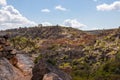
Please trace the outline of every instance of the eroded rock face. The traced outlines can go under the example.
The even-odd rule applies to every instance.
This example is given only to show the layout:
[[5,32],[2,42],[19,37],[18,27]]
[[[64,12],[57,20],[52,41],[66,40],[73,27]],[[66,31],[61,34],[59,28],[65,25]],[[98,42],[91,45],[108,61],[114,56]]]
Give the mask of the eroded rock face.
[[21,77],[23,76],[19,74],[21,72],[17,72],[17,69],[12,65],[12,61],[10,64],[10,60],[14,58],[14,62],[17,63],[17,59],[16,61],[15,58],[16,52],[13,53],[13,49],[14,50],[10,45],[9,41],[8,40],[8,36],[6,35],[0,35],[0,80],[17,80]]
[[26,54],[16,54],[16,57],[18,61],[16,65],[18,69],[20,69],[26,77],[26,75],[31,75],[32,77],[32,69],[34,65],[34,64],[31,58]]
[[10,62],[5,58],[1,58],[0,61],[0,80],[18,80],[22,77],[19,72],[17,72],[14,66],[12,66]]
[[18,51],[16,50],[12,47],[11,46],[8,40],[8,36],[4,35],[0,35],[0,80],[31,80],[32,74],[32,69],[34,65],[34,64],[30,57],[26,54],[23,53],[25,52]]
[[[32,61],[29,56],[28,56],[25,54],[17,54],[15,58],[15,61],[17,58],[18,61],[16,65],[15,66],[11,64],[11,62],[7,59],[3,57],[4,58],[0,58],[0,80],[31,80],[32,74],[32,68],[34,65]],[[13,59],[14,61],[14,58]]]
[[[62,71],[52,65],[48,63],[46,63],[46,61],[42,59],[34,66],[33,71],[33,75],[32,80],[49,80],[47,79],[53,80],[72,80],[72,79],[69,75]],[[55,78],[56,79],[54,79],[54,78]]]

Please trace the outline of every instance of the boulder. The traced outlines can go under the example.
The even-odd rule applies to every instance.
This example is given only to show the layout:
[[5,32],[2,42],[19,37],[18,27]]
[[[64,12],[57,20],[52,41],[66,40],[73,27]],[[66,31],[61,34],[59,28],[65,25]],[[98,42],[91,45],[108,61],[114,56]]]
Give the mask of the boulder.
[[25,76],[27,75],[31,75],[32,77],[32,69],[34,66],[34,64],[31,58],[26,54],[16,54],[16,56],[17,62],[16,67],[22,71]]
[[[12,65],[14,61],[15,62],[16,62],[15,59],[16,61],[16,57],[12,59],[14,60],[12,61],[10,61],[5,58],[4,57],[0,58],[0,80],[31,80],[32,74],[32,67],[34,64],[30,62],[29,63],[28,57],[27,57],[22,54],[21,54],[17,55],[18,61],[17,62],[18,63],[14,63],[17,65]],[[26,57],[28,59],[23,59]],[[18,57],[19,56],[19,59]],[[20,58],[21,57],[23,58]],[[24,60],[21,60],[22,59]]]
[[[48,78],[53,78],[49,80],[72,80],[71,76],[70,76],[64,72],[57,68],[52,65],[44,60],[45,59],[40,59],[39,61],[34,67],[32,72],[33,74],[32,80],[47,80],[47,76]],[[57,79],[53,79],[56,78],[57,77]],[[49,76],[50,76],[51,77],[49,77]]]

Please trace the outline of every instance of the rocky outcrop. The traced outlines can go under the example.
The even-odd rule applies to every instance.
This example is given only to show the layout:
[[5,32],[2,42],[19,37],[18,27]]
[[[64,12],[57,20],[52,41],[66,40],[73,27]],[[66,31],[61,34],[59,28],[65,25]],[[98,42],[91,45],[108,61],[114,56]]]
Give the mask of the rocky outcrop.
[[[1,58],[0,61],[0,80],[31,80],[32,75],[31,74],[27,75],[26,75],[21,71],[22,69],[21,70],[18,68],[14,66],[5,58]],[[28,66],[24,64],[22,65],[26,66],[26,68],[30,66],[28,64]],[[30,69],[28,69],[28,74],[30,71]],[[24,68],[24,70],[25,70],[25,69]],[[27,70],[26,69],[26,71],[27,71]],[[31,71],[32,71],[32,70],[31,69]]]
[[20,75],[20,71],[19,73],[13,65],[11,65],[11,63],[5,58],[1,58],[0,61],[0,80],[19,80],[24,76]]
[[49,63],[48,64],[45,60],[42,59],[40,60],[39,61],[34,67],[33,70],[33,75],[32,80],[72,80],[70,76],[64,72],[55,67]]
[[[34,65],[30,58],[28,58],[30,57],[24,54],[17,54],[15,58],[18,60],[17,64],[16,65],[12,65],[8,59],[4,58],[5,57],[0,58],[0,80],[31,80],[32,74],[32,68]],[[12,58],[13,60],[15,59],[13,58]]]
[[8,59],[9,59],[13,58],[16,54],[15,50],[11,47],[9,42],[8,41],[8,35],[0,35],[0,57],[4,57]]
[[16,65],[16,67],[22,71],[25,76],[29,75],[32,76],[32,69],[34,65],[34,64],[31,58],[26,54],[16,54],[16,57],[18,61]]
[[23,53],[25,52],[18,51],[16,50],[12,47],[11,46],[8,40],[8,35],[0,35],[0,80],[31,80],[32,74],[32,69],[34,65],[34,64],[31,58],[26,54]]

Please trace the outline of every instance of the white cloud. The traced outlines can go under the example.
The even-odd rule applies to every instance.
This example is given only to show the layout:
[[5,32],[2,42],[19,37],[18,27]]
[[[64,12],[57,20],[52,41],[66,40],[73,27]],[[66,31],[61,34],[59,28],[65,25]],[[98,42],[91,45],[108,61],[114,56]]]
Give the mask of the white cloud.
[[107,11],[116,10],[120,10],[120,1],[116,1],[111,4],[107,4],[105,3],[97,6],[97,10],[100,11]]
[[51,26],[53,25],[49,22],[45,22],[41,23],[43,26]]
[[57,10],[64,11],[68,10],[60,5],[59,5],[54,8]]
[[68,19],[64,21],[63,24],[64,25],[67,27],[71,27],[81,29],[79,28],[86,27],[86,25],[82,24],[78,21],[75,19]]
[[31,26],[36,25],[36,23],[32,21],[29,20],[25,17],[16,9],[11,5],[7,5],[5,6],[3,5],[0,9],[0,29],[3,29],[1,30],[6,29],[15,28],[27,26]]
[[41,12],[49,13],[51,11],[48,9],[42,9]]
[[7,4],[6,0],[0,0],[0,5],[3,6],[7,5]]
[[[78,20],[74,19],[68,19],[64,20],[62,24],[58,24],[61,26],[70,27],[80,29],[87,27],[86,25],[79,22]],[[44,26],[51,26],[56,25],[49,22],[42,22],[41,24]]]

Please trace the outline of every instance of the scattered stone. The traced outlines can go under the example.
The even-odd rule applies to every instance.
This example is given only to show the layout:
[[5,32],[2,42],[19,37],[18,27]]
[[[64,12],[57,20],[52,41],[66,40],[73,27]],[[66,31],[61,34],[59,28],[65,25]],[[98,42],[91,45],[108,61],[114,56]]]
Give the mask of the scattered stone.
[[4,57],[8,59],[12,59],[10,58],[14,57],[15,54],[16,56],[16,52],[13,48],[13,46],[12,48],[8,40],[9,36],[4,34],[5,35],[0,35],[0,57]]

